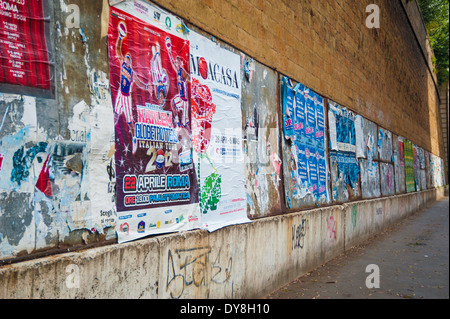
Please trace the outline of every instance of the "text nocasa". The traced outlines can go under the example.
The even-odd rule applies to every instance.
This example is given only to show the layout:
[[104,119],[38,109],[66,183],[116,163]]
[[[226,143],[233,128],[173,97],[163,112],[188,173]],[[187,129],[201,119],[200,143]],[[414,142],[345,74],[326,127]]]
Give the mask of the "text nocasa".
[[[229,68],[220,65],[216,63],[212,63],[208,60],[207,65],[208,65],[207,70],[207,78],[212,80],[218,83],[222,84],[239,89],[237,77],[237,72],[232,70]],[[202,57],[194,57],[191,53],[191,74],[196,74],[197,76],[201,76],[200,71],[199,65],[199,61]]]

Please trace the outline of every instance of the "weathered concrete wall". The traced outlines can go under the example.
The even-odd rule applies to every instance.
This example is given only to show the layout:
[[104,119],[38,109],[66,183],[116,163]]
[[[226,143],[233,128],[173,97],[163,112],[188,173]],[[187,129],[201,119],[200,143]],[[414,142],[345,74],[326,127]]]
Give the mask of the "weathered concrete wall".
[[260,219],[250,224],[244,224],[225,228],[212,233],[199,230],[161,236],[123,244],[96,248],[80,252],[63,254],[4,266],[0,270],[0,298],[255,298],[263,296],[284,284],[322,264],[344,251],[378,233],[395,222],[425,207],[443,196],[444,188],[405,195],[400,195],[378,199],[365,200],[347,204]]

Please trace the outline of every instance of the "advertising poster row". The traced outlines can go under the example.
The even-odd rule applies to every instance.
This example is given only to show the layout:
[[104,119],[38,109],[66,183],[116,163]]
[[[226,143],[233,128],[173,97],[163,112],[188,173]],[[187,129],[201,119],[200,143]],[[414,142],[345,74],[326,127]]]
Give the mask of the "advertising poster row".
[[247,205],[245,193],[244,168],[242,149],[242,133],[240,59],[238,55],[219,46],[207,38],[187,29],[181,20],[147,3],[140,1],[127,1],[110,8],[110,15],[108,35],[111,93],[115,116],[115,155],[117,186],[117,233],[119,242],[125,242],[149,235],[202,228],[212,231],[228,225],[250,222],[246,213]]
[[[241,66],[240,56],[220,46],[208,38],[186,28],[182,20],[144,1],[123,1],[110,9],[108,40],[112,103],[114,108],[117,225],[118,242],[124,242],[150,235],[201,228],[211,231],[230,225],[248,222],[244,156],[242,147]],[[284,151],[290,162],[286,186],[287,207],[292,208],[341,202],[361,197],[370,198],[388,194],[395,193],[393,164],[378,166],[378,160],[389,162],[402,161],[406,192],[416,191],[417,178],[414,149],[407,139],[394,154],[391,134],[335,102],[329,101],[327,114],[323,98],[301,83],[295,84],[284,76],[281,80],[281,94],[284,141],[288,146]],[[387,189],[380,186],[381,180],[390,181]],[[326,135],[326,119],[329,131]]]

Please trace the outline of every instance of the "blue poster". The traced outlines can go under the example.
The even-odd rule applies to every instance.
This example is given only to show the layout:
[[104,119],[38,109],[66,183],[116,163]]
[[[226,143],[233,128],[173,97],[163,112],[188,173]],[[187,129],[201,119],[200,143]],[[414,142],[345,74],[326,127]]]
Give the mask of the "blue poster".
[[316,151],[314,147],[308,147],[308,146],[305,148],[306,152],[306,156],[308,164],[309,180],[309,191],[313,193],[316,197],[317,199],[318,191],[318,180],[317,159],[317,155]]
[[338,149],[340,149],[344,139],[343,136],[344,129],[343,128],[343,119],[342,114],[340,110],[336,111],[338,112],[335,112],[336,138],[337,145]]
[[349,138],[349,142],[351,146],[349,151],[355,152],[356,150],[356,142],[355,123],[355,117],[353,112],[349,111],[348,112],[348,120]]
[[297,140],[295,144],[298,150],[298,173],[302,187],[307,186],[304,188],[309,188],[308,164],[306,154],[306,150],[304,145],[299,143],[298,144]]
[[343,179],[347,185],[348,183],[347,165],[346,160],[345,153],[340,151],[336,152],[337,161],[339,174],[341,176],[343,176]]
[[325,124],[324,111],[323,98],[320,96],[316,94],[314,98],[315,99],[316,115],[316,147],[322,150],[324,150],[325,144],[324,133],[325,135]]
[[295,114],[294,129],[297,141],[301,143],[305,143],[305,121],[306,107],[306,103],[308,96],[308,89],[304,87],[301,83],[298,83],[294,89],[295,93]]
[[309,91],[308,98],[306,102],[306,106],[305,133],[306,139],[305,141],[306,145],[310,146],[315,147],[316,142],[315,133],[316,120],[314,99],[315,93],[311,91]]
[[[283,122],[283,127],[284,137],[291,140],[290,149],[291,147],[290,162],[292,180],[295,181],[296,187],[293,191],[297,196],[298,199],[308,197],[307,202],[315,201],[317,205],[329,203],[327,181],[327,162],[325,152],[325,110],[323,98],[299,82],[293,87],[289,78],[283,77],[281,86],[282,94]],[[291,199],[287,199],[288,203]]]
[[317,148],[318,160],[317,166],[318,168],[318,197],[319,199],[323,197],[323,198],[327,199],[327,173],[326,164],[325,151],[318,149]]
[[[341,142],[344,144],[349,144],[350,140],[349,141],[349,137],[348,118],[348,113],[346,108],[343,108],[342,111],[342,115],[340,120],[341,122],[341,127],[340,125],[341,133]],[[345,150],[345,149],[346,148],[342,149]]]
[[357,187],[357,184],[359,180],[359,175],[360,169],[359,165],[354,153],[348,152],[345,153],[347,168],[347,173],[350,185],[354,188]]

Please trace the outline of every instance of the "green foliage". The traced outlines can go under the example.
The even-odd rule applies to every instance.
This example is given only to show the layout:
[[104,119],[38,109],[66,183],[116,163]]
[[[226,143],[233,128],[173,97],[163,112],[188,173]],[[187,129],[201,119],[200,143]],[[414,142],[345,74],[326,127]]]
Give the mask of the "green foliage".
[[439,85],[448,81],[449,77],[449,0],[418,0],[419,6],[421,10],[430,40],[430,43],[433,49],[435,57],[434,63],[436,68],[438,81]]

